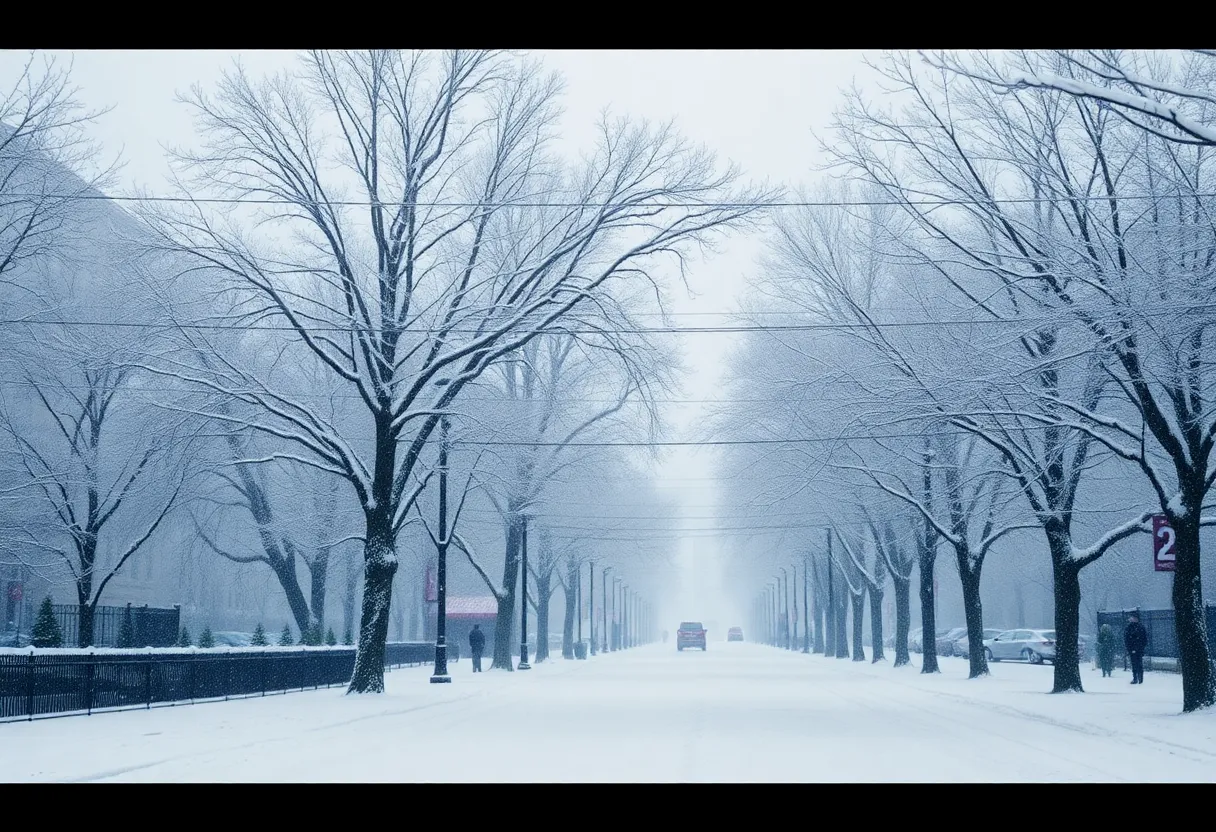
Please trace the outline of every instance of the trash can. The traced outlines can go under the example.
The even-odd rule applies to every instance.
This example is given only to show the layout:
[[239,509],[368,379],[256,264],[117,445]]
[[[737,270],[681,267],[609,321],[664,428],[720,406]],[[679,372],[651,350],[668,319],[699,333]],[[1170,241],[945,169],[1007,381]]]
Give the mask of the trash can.
[[587,657],[587,643],[583,641],[575,642],[574,649],[575,658],[579,660],[585,660]]

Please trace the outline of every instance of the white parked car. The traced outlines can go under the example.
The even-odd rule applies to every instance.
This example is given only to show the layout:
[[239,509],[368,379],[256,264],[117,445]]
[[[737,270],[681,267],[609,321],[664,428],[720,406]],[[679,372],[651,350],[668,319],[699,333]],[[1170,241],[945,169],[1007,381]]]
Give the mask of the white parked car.
[[[969,658],[969,640],[968,636],[964,634],[961,638],[955,641],[953,645],[954,655],[958,657]],[[1002,630],[985,628],[983,631],[983,642],[986,646],[989,640],[994,638],[1003,632]]]
[[[1045,662],[1054,662],[1056,654],[1056,631],[1040,629],[1019,629],[1004,631],[991,639],[985,640],[989,661],[1020,660],[1033,664],[1041,664]],[[1083,636],[1078,638],[1079,655],[1085,656],[1088,649]]]

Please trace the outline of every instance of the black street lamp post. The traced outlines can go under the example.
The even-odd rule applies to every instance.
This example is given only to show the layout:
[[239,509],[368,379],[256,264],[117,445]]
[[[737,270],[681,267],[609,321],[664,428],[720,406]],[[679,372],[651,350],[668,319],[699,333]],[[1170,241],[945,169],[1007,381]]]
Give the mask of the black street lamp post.
[[576,599],[576,608],[578,623],[578,644],[575,654],[576,658],[582,659],[586,659],[585,646],[583,640],[582,615],[583,615],[582,597],[581,566],[576,573],[577,586]]
[[792,627],[792,640],[790,649],[793,650],[797,649],[798,639],[799,610],[798,599],[797,568],[796,564],[792,564],[791,569],[793,577],[793,588],[792,592],[793,604]]
[[614,577],[613,582],[613,605],[612,626],[613,630],[611,639],[613,652],[621,650],[620,635],[620,623],[618,611],[618,606],[619,586],[622,579],[619,577]]
[[631,646],[629,642],[630,629],[629,612],[629,590],[628,585],[622,584],[621,595],[621,637],[622,649],[627,649]]
[[430,679],[430,683],[451,683],[447,665],[446,634],[446,558],[449,535],[447,524],[448,454],[449,419],[446,415],[441,418],[441,438],[439,456],[439,492],[437,552],[437,619],[434,670]]
[[803,654],[809,654],[811,645],[810,640],[809,612],[808,593],[808,560],[804,555],[803,564],[803,601],[804,633]]
[[528,599],[527,594],[527,516],[522,514],[521,543],[522,565],[521,588],[521,658],[517,670],[530,670],[531,666],[528,662],[527,621],[528,621],[527,606]]
[[781,633],[782,641],[786,642],[786,650],[789,650],[789,574],[786,570],[786,567],[777,567],[781,572],[781,578],[777,578],[777,585],[781,587]]
[[589,632],[590,642],[589,649],[592,656],[597,654],[594,608],[594,573],[595,569],[594,560],[589,561]]
[[608,573],[614,568],[610,566],[602,569],[602,638],[602,652],[606,653],[610,652],[609,637],[607,591],[608,593]]

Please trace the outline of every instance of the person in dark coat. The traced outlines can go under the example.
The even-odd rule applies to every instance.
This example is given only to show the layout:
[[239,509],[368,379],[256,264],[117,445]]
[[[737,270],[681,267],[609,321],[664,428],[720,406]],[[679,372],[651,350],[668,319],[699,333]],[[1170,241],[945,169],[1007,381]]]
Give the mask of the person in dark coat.
[[472,656],[473,672],[482,672],[481,660],[485,644],[485,638],[484,634],[480,629],[480,624],[475,624],[469,636],[469,642]]
[[1147,632],[1144,626],[1140,623],[1137,615],[1131,615],[1124,634],[1124,643],[1131,665],[1133,676],[1132,684],[1143,684],[1143,657],[1147,644]]
[[1097,655],[1099,667],[1101,668],[1103,677],[1109,677],[1113,675],[1114,658],[1116,650],[1116,635],[1109,624],[1103,624],[1099,632],[1097,640]]

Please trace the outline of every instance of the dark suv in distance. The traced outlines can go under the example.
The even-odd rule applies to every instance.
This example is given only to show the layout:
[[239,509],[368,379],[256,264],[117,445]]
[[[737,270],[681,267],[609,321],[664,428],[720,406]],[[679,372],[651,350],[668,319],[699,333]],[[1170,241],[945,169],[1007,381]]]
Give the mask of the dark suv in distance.
[[706,631],[700,622],[685,622],[681,623],[677,633],[677,650],[681,651],[686,648],[696,648],[706,651]]
[[728,642],[740,642],[744,641],[744,637],[742,628],[737,626],[729,628],[727,638]]

